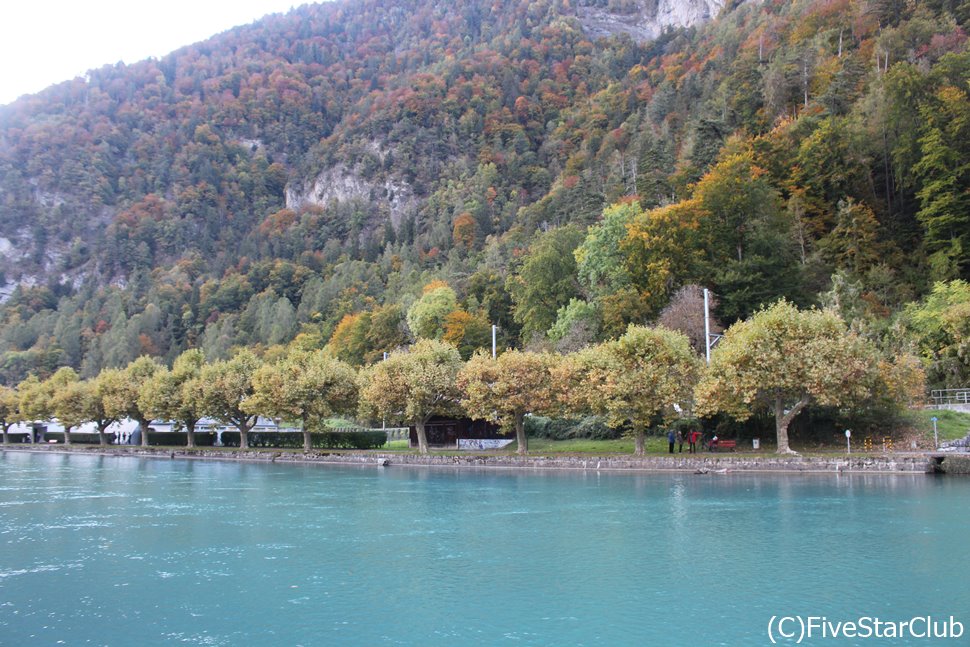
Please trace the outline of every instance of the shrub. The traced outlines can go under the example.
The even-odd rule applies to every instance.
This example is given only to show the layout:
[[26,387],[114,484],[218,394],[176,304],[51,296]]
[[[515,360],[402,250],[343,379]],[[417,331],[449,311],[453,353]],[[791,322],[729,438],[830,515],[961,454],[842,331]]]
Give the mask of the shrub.
[[217,438],[217,434],[213,432],[196,432],[194,438],[196,446],[201,447],[210,447],[214,445]]
[[[186,432],[148,432],[148,444],[151,446],[187,446],[188,436]],[[217,436],[213,433],[195,433],[195,442],[196,446],[212,446]]]
[[526,416],[525,421],[526,434],[530,436],[558,440],[563,440],[575,438],[594,439],[615,439],[621,436],[622,430],[612,429],[606,425],[602,418],[595,416],[588,416],[578,419],[556,419],[539,416]]
[[222,445],[228,447],[238,447],[240,444],[240,433],[237,431],[224,431],[220,434]]
[[148,432],[148,445],[153,446],[187,446],[187,434],[176,432]]
[[[329,432],[311,432],[311,446],[316,449],[375,449],[383,446],[386,442],[386,432],[380,431]],[[303,436],[301,432],[249,432],[248,437],[249,447],[294,448],[303,448]],[[221,433],[223,446],[238,447],[240,443],[240,433],[236,431],[226,431]]]

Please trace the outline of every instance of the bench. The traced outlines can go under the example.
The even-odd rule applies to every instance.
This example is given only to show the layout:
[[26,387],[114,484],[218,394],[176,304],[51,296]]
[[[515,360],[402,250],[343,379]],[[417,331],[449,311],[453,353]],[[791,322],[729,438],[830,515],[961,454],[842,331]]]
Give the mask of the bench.
[[708,447],[710,451],[735,451],[737,443],[737,440],[728,440],[718,439],[717,443],[712,447],[709,445]]

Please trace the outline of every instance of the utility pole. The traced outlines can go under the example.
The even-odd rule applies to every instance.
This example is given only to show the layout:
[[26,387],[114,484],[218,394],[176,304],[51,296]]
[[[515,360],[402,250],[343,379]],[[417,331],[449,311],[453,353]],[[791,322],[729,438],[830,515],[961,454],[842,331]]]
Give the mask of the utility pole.
[[705,350],[706,361],[709,366],[711,359],[711,350],[715,344],[719,341],[722,336],[721,334],[712,334],[710,330],[710,307],[709,302],[710,298],[708,288],[703,288],[704,306]]
[[704,301],[704,316],[705,338],[705,344],[706,364],[710,364],[711,347],[710,332],[709,307],[709,290],[705,287],[703,291]]

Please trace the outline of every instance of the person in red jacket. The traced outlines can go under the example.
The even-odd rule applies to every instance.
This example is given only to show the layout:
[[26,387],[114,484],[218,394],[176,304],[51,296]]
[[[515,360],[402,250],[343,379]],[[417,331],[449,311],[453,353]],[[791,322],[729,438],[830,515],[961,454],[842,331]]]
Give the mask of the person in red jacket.
[[697,443],[701,435],[701,432],[696,430],[689,432],[689,453],[697,453]]

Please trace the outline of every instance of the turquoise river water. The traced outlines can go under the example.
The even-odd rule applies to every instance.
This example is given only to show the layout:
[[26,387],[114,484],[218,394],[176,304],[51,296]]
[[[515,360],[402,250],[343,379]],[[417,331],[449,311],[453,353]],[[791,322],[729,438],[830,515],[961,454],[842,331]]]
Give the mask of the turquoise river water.
[[[423,645],[746,645],[795,644],[800,624],[822,616],[830,623],[861,620],[854,638],[824,636],[818,628],[800,644],[877,645],[970,644],[970,480],[916,475],[725,475],[533,472],[263,464],[10,452],[0,455],[0,645]],[[879,640],[873,621],[899,623],[913,619],[910,634]],[[961,637],[921,638],[928,614],[938,634],[965,626]]]

